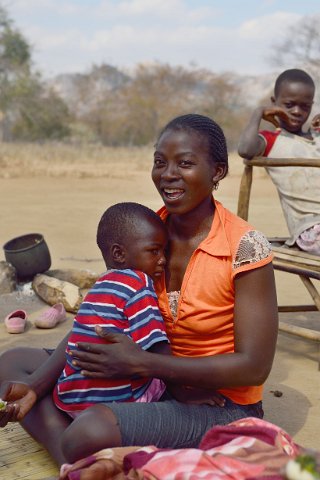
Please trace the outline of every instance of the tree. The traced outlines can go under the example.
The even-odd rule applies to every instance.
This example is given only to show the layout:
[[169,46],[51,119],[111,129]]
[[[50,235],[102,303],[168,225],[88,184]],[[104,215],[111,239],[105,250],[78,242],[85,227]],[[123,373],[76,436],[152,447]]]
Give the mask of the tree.
[[103,142],[110,145],[143,145],[154,141],[158,134],[160,129],[169,120],[175,116],[191,112],[210,115],[224,128],[227,128],[226,134],[233,134],[231,141],[234,145],[234,136],[238,123],[236,119],[240,111],[238,99],[239,93],[231,75],[216,75],[207,70],[197,69],[188,69],[178,66],[174,67],[167,64],[157,64],[150,65],[138,65],[134,75],[130,80],[118,85],[116,89],[105,93],[83,119]]
[[30,46],[18,30],[13,27],[13,23],[4,9],[0,5],[0,117],[2,125],[2,139],[7,140],[17,139],[32,140],[38,140],[48,138],[62,138],[70,133],[69,123],[70,117],[67,107],[59,97],[51,91],[47,92],[39,74],[32,71],[31,52]]
[[294,68],[292,67],[306,68],[310,73],[319,78],[320,58],[320,15],[315,15],[304,17],[294,25],[291,25],[284,33],[282,39],[275,43],[272,48],[274,53],[270,57],[271,63],[282,68]]

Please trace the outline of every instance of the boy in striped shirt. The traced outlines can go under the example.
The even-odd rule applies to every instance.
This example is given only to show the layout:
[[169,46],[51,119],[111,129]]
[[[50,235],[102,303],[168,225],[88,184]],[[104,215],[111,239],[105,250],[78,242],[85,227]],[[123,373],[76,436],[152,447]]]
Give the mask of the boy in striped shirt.
[[143,349],[163,353],[171,353],[163,320],[158,307],[158,301],[153,285],[153,280],[162,275],[165,264],[164,252],[167,244],[167,232],[164,224],[157,214],[145,206],[131,202],[115,204],[105,211],[98,225],[97,242],[108,270],[104,275],[100,277],[85,297],[74,320],[73,327],[69,337],[66,352],[66,363],[53,393],[56,406],[73,417],[78,413],[94,404],[118,401],[126,402],[139,401],[157,401],[165,390],[164,384],[158,379],[140,378],[105,379],[85,377],[79,368],[73,365],[71,351],[77,349],[77,342],[106,343],[94,330],[97,325],[110,331],[127,335]]

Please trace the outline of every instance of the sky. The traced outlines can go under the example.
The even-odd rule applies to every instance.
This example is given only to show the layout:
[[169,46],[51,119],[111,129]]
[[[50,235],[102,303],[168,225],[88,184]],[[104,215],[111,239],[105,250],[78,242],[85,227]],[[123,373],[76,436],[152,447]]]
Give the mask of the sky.
[[235,72],[240,74],[259,75],[269,72],[272,68],[269,60],[273,45],[281,39],[302,17],[320,13],[320,0],[121,0],[0,0],[0,4],[6,9],[15,26],[32,46],[34,65],[44,76],[49,77],[62,73],[88,73],[92,66],[106,63],[122,70],[132,70],[139,63],[159,62],[177,66],[206,68],[216,73]]

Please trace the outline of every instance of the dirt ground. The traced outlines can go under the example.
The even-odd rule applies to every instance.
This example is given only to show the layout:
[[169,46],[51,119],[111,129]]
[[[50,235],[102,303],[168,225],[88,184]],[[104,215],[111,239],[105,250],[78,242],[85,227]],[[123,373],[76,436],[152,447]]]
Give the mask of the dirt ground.
[[[84,268],[100,273],[104,268],[95,240],[97,223],[103,211],[110,205],[119,201],[137,201],[156,209],[162,204],[148,173],[145,169],[140,172],[129,165],[126,169],[122,168],[121,177],[110,175],[98,178],[48,177],[0,178],[0,245],[14,237],[27,233],[38,232],[44,235],[52,257],[52,268]],[[273,369],[265,388],[265,418],[281,426],[291,434],[297,442],[305,446],[320,449],[320,372],[317,367],[320,356],[319,345],[280,332],[278,340],[277,351]],[[15,345],[54,347],[70,327],[72,320],[71,314],[65,323],[52,330],[37,330],[31,322],[45,305],[36,297],[27,298],[18,293],[13,295],[0,297],[0,352]],[[287,234],[276,193],[268,178],[260,174],[255,180],[249,221],[269,236],[281,236]],[[293,275],[276,272],[278,299],[280,304],[310,303],[309,295],[299,279]],[[216,198],[232,211],[236,211],[236,206],[240,180],[239,169],[234,173],[231,168],[231,173],[220,185]],[[12,310],[19,307],[27,309],[29,316],[28,327],[23,335],[9,335],[2,324],[4,316]],[[306,315],[285,314],[287,322],[299,320],[311,323],[316,329],[320,329],[320,313],[313,313]],[[4,252],[0,249],[0,261],[4,259]],[[273,392],[281,392],[282,396],[276,396]]]

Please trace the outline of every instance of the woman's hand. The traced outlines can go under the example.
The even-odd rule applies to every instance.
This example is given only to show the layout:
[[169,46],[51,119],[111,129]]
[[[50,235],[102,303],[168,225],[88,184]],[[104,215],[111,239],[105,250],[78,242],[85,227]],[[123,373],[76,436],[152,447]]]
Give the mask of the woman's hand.
[[167,388],[171,395],[177,400],[183,403],[192,404],[208,404],[206,405],[225,407],[226,398],[216,391],[211,391],[203,389],[192,387],[175,385],[167,384]]
[[81,373],[86,376],[93,378],[118,378],[131,377],[139,373],[139,368],[142,364],[142,359],[144,356],[144,351],[128,337],[124,334],[106,332],[100,326],[96,326],[95,329],[97,334],[108,342],[106,345],[83,342],[78,343],[78,349],[71,352],[73,359],[73,364],[81,369]]
[[0,427],[4,427],[10,422],[21,421],[30,410],[36,402],[37,396],[35,392],[27,384],[20,382],[14,382],[4,381],[1,386],[0,393],[1,398],[7,402],[6,408],[0,412]]

